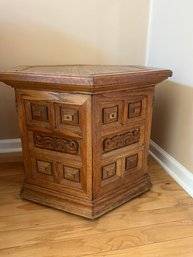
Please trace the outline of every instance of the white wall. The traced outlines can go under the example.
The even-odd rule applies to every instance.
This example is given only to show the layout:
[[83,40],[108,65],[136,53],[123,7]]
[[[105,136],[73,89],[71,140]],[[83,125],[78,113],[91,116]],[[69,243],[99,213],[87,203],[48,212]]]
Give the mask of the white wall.
[[150,65],[156,65],[167,68],[172,67],[174,73],[171,80],[193,87],[193,19],[193,0],[151,0],[151,10],[149,38],[148,50],[147,63]]
[[[19,65],[63,64],[75,64],[79,63],[92,64],[145,64],[149,8],[149,0],[45,0],[0,0],[0,70]],[[3,89],[4,85],[0,84],[0,138],[14,138],[19,136],[14,105],[13,90],[9,88]]]
[[186,167],[193,172],[193,0],[152,0],[148,49],[147,65],[173,69],[173,76],[170,80],[163,83],[156,88],[156,95],[153,119],[152,132],[152,139],[171,155],[174,157]]

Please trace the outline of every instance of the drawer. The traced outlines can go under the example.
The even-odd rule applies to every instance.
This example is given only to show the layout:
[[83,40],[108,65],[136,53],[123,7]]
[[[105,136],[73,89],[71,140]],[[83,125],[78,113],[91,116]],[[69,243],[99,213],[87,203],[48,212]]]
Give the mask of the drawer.
[[38,154],[40,153],[31,154],[31,177],[27,179],[29,183],[32,183],[38,186],[64,193],[74,195],[80,195],[83,197],[87,197],[87,177],[86,166],[84,169],[81,162],[73,161],[73,159],[64,158],[58,157],[55,158],[51,155],[45,153],[44,151],[42,155]]
[[30,131],[28,132],[29,136],[30,146],[31,149],[36,148],[43,149],[51,151],[56,154],[56,152],[60,152],[65,154],[65,153],[73,155],[80,155],[80,148],[81,140],[78,139],[65,136],[63,136],[56,134],[43,133],[38,131]]
[[102,155],[105,159],[105,156],[109,156],[118,154],[121,151],[126,151],[143,145],[144,143],[145,130],[145,126],[143,123],[130,128],[126,130],[121,131],[111,134],[106,135],[101,138],[101,143]]
[[57,133],[73,136],[82,137],[84,132],[84,125],[88,117],[88,113],[90,112],[90,103],[88,96],[81,95],[77,95],[61,93],[43,92],[35,93],[29,90],[30,91],[21,92],[21,96],[25,113],[26,122],[28,129],[30,129],[44,132]]
[[101,167],[99,172],[100,174],[100,179],[101,182],[100,187],[100,191],[104,193],[115,189],[120,186],[124,184],[132,184],[134,180],[135,180],[141,176],[145,173],[144,170],[145,161],[144,156],[144,151],[143,147],[141,148],[135,149],[131,151],[123,153],[119,156],[110,157],[105,159],[101,161]]
[[99,125],[101,130],[101,134],[108,134],[112,130],[117,130],[123,129],[129,125],[130,126],[135,123],[144,121],[146,119],[147,111],[147,107],[148,95],[136,95],[124,93],[118,95],[113,93],[112,97],[106,96],[97,96],[95,99],[96,103],[94,104],[97,106],[96,113],[96,121]]

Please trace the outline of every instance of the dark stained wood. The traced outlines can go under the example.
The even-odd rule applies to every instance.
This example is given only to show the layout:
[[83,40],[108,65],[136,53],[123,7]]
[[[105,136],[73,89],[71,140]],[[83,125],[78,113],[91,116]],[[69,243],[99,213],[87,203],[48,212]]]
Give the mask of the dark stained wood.
[[25,170],[25,180],[21,196],[27,199],[93,219],[103,214],[148,190],[152,186],[148,173],[147,159],[148,155],[151,125],[153,98],[155,84],[172,75],[171,71],[135,66],[102,66],[74,65],[72,66],[39,66],[18,68],[8,72],[0,73],[0,80],[7,83],[15,88],[18,107],[18,112],[22,142]]

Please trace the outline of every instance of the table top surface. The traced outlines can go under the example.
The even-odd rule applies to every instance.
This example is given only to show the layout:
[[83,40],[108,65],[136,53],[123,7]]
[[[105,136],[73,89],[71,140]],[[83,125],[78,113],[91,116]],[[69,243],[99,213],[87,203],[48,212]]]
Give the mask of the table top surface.
[[106,75],[107,76],[111,75],[140,73],[143,72],[150,73],[148,72],[166,71],[163,69],[153,68],[145,66],[129,65],[48,65],[44,66],[22,66],[13,68],[6,71],[0,72],[0,76],[2,74],[17,73],[15,74],[41,75],[62,76],[83,77],[89,77],[102,76]]
[[136,81],[144,81],[146,80],[153,83],[157,83],[171,76],[172,72],[167,69],[161,69],[148,67],[144,66],[128,65],[52,65],[48,66],[23,66],[14,68],[6,71],[0,72],[0,81],[4,82],[10,85],[16,85],[16,82],[24,83],[28,84],[33,83],[34,85],[38,83],[50,85],[81,85],[92,87],[117,84],[121,84],[125,83],[130,84]]

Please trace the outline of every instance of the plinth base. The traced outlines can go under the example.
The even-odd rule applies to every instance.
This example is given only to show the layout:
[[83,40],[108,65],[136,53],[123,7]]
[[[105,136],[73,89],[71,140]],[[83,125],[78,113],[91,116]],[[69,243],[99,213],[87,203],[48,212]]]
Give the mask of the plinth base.
[[48,206],[65,211],[78,215],[91,219],[94,219],[121,205],[135,197],[147,191],[151,188],[151,182],[148,174],[146,174],[136,181],[132,186],[128,187],[128,185],[122,187],[110,194],[105,195],[97,199],[98,200],[81,199],[77,197],[73,197],[68,195],[37,186],[25,182],[21,193],[21,197],[28,200],[32,201]]

